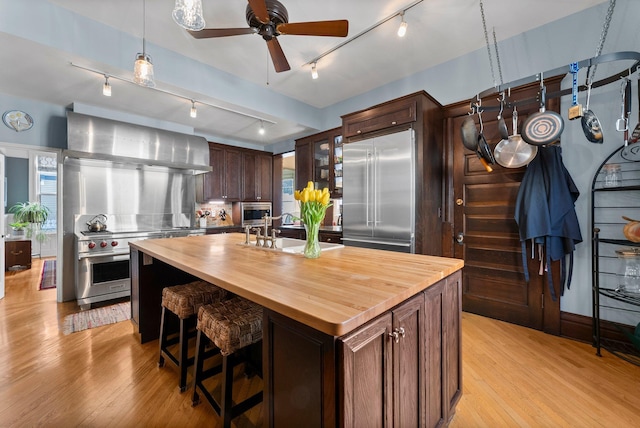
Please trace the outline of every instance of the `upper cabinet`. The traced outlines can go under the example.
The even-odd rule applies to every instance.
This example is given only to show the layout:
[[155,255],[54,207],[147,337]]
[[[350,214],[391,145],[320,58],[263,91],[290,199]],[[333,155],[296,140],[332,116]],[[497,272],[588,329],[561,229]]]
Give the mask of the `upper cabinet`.
[[397,126],[414,122],[417,120],[417,108],[418,100],[414,98],[406,98],[352,114],[343,117],[343,132],[344,138],[348,138],[360,135],[379,131]]
[[210,164],[212,171],[198,176],[196,180],[196,200],[199,202],[205,202],[211,200],[222,200],[230,202],[241,201],[242,167],[242,153],[239,149],[228,146],[213,143],[209,143]]
[[245,151],[242,155],[243,175],[242,197],[243,201],[272,201],[272,155],[263,153]]
[[222,200],[227,202],[250,201],[271,201],[272,195],[272,154],[209,142],[210,163],[213,171],[196,177],[196,201],[203,202],[214,200]]
[[342,141],[341,128],[337,128],[297,140],[296,141],[296,189],[300,189],[306,187],[308,181],[312,181],[318,189],[328,188],[332,198],[338,198],[342,197]]

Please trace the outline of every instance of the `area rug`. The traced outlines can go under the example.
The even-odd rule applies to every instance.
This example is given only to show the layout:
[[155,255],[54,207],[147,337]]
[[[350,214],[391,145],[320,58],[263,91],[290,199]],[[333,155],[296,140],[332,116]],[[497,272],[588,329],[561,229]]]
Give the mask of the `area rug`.
[[45,260],[43,264],[43,268],[40,282],[39,286],[39,290],[49,289],[56,288],[56,260]]
[[62,326],[63,332],[66,335],[71,333],[93,328],[123,321],[130,319],[131,309],[130,302],[128,301],[113,305],[92,309],[65,316]]

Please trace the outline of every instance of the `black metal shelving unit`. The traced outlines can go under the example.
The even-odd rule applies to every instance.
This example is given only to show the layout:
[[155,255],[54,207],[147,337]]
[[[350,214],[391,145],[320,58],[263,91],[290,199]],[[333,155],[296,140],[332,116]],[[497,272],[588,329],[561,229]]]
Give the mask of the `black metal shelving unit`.
[[[617,276],[620,263],[615,253],[616,249],[640,247],[640,243],[635,243],[627,240],[624,235],[623,228],[627,221],[622,219],[623,215],[632,218],[640,219],[640,162],[625,160],[621,155],[624,145],[608,156],[598,169],[592,183],[591,215],[592,225],[592,265],[593,345],[596,349],[596,353],[600,357],[602,348],[623,359],[640,366],[640,351],[630,340],[626,342],[602,338],[600,333],[601,313],[602,308],[623,312],[636,323],[640,322],[640,295],[619,290]],[[609,164],[620,164],[622,178],[619,187],[605,187],[603,167]],[[632,334],[636,326],[632,324],[622,328]]]

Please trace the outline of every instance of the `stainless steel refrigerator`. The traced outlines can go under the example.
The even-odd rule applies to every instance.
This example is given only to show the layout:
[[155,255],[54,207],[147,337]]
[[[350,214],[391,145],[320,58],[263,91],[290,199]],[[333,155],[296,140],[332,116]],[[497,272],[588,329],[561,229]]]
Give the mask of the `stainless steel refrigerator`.
[[346,245],[414,253],[415,249],[414,237],[415,233],[415,139],[413,129],[345,144],[343,148],[343,242]]

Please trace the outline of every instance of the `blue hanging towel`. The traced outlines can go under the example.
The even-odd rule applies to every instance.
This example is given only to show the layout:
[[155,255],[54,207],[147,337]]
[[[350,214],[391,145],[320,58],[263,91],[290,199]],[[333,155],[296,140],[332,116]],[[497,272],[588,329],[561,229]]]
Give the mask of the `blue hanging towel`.
[[[573,265],[573,253],[576,244],[583,242],[575,209],[575,202],[579,196],[579,191],[562,161],[561,147],[553,145],[539,147],[538,154],[528,166],[520,186],[516,201],[515,218],[519,228],[520,240],[522,244],[523,264],[525,280],[530,281],[526,258],[526,245],[529,240],[533,248],[537,246],[541,265],[540,274],[547,272],[551,297],[556,300],[550,267],[551,261],[561,260],[561,293],[570,288]],[[569,267],[566,266],[566,255],[569,255]],[[536,254],[532,248],[532,257]]]

